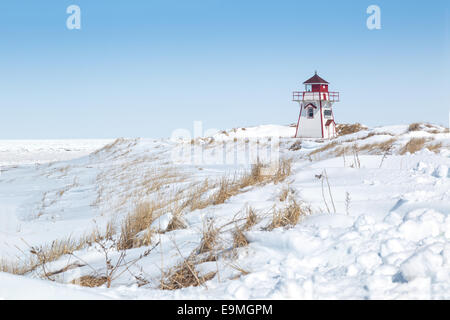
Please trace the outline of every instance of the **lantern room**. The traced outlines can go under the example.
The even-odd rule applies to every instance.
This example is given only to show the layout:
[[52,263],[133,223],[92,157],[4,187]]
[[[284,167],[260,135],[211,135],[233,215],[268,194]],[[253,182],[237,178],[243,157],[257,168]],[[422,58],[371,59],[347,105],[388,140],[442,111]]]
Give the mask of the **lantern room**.
[[318,75],[316,71],[314,76],[307,80],[303,83],[305,86],[305,91],[308,92],[328,92],[328,87],[329,83]]

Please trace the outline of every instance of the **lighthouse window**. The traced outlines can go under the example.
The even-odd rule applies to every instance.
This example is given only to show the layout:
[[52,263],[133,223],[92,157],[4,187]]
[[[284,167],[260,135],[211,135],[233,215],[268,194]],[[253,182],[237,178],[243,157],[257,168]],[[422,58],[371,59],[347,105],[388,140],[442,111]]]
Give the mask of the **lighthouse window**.
[[309,107],[307,111],[308,115],[308,119],[309,117],[310,119],[314,118],[314,109],[310,107],[310,109]]
[[327,118],[331,118],[332,116],[332,111],[330,110],[324,110],[324,117]]

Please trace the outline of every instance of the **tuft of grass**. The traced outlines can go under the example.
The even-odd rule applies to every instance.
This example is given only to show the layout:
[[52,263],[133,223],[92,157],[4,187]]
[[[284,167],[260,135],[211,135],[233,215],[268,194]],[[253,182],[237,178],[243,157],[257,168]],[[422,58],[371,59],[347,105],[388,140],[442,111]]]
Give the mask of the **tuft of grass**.
[[419,123],[414,123],[410,124],[408,128],[408,132],[418,131],[421,130],[421,124]]
[[181,217],[181,213],[182,212],[178,211],[174,213],[173,216],[166,229],[166,232],[168,232],[176,230],[184,229],[187,227],[185,223]]
[[281,209],[274,209],[272,221],[265,229],[270,231],[277,228],[284,227],[292,227],[298,224],[299,220],[302,215],[306,215],[306,213],[297,202],[293,199],[291,199],[289,205]]
[[290,151],[297,151],[301,149],[302,147],[302,142],[300,139],[298,140],[292,144],[289,148]]
[[244,233],[243,229],[239,228],[236,227],[235,231],[233,233],[233,247],[236,248],[246,247],[249,243],[248,239],[247,238]]
[[322,147],[321,147],[310,152],[309,155],[310,156],[326,151],[333,148],[337,146],[338,143],[335,141],[328,143]]
[[426,148],[431,151],[435,153],[439,153],[443,145],[442,142],[441,142],[434,144],[430,145],[429,144]]
[[[118,249],[121,250],[131,249],[132,248],[150,244],[151,240],[151,230],[149,230],[149,227],[157,217],[154,212],[157,208],[154,203],[145,202],[138,204],[133,212],[127,216],[122,224],[120,237],[118,243]],[[145,230],[147,235],[143,238],[138,238],[137,235]]]
[[370,144],[366,144],[358,147],[355,144],[355,149],[356,147],[358,151],[365,151],[373,153],[374,152],[380,152],[384,153],[390,151],[393,145],[396,141],[395,137],[390,139],[385,141]]
[[400,154],[403,155],[407,153],[408,152],[412,154],[418,151],[423,149],[425,144],[427,140],[424,138],[411,138],[406,144],[400,151]]
[[195,263],[187,258],[179,265],[174,268],[173,267],[161,282],[160,289],[165,290],[175,290],[190,287],[196,287],[202,285],[206,282],[212,279],[216,274],[216,272],[212,272],[207,274],[201,277],[195,267]]
[[234,177],[231,179],[227,177],[224,177],[220,180],[218,190],[212,195],[211,199],[211,203],[214,205],[222,204],[227,200],[233,196],[239,193],[240,188],[239,184]]
[[107,282],[107,277],[103,276],[99,276],[87,275],[81,277],[77,279],[72,280],[71,283],[85,287],[91,287],[89,288],[99,287],[103,285]]
[[337,124],[336,129],[338,137],[339,136],[341,136],[355,133],[363,130],[367,128],[363,126],[359,123],[354,123],[356,124]]
[[239,188],[244,188],[261,183],[264,179],[264,177],[262,171],[264,167],[262,163],[258,161],[257,163],[253,164],[250,172],[241,177],[237,184],[239,185]]
[[185,202],[178,211],[189,207],[190,211],[194,211],[199,209],[203,209],[212,204],[209,198],[205,198],[205,194],[216,186],[210,183],[207,178],[204,182],[199,185],[193,185],[187,189],[191,190],[190,191]]
[[249,230],[258,223],[258,216],[256,212],[253,208],[249,206],[247,209],[245,220],[245,223],[243,227],[243,230],[247,231]]
[[211,221],[204,223],[203,227],[201,243],[200,244],[198,252],[200,254],[211,251],[214,249],[218,242],[219,229],[215,227],[214,222],[212,219]]
[[114,147],[123,143],[126,141],[124,138],[117,138],[116,140],[111,143],[106,145],[103,147],[99,149],[92,153],[95,155],[98,154],[102,152],[107,152],[113,149]]
[[289,186],[285,186],[281,191],[281,193],[279,199],[282,202],[286,201],[291,191],[291,190]]
[[384,135],[389,136],[393,136],[393,134],[386,132],[371,132],[366,136],[359,139],[360,140],[365,140],[371,137],[376,136]]
[[268,178],[271,180],[276,184],[282,182],[289,176],[290,176],[292,168],[292,159],[282,159],[279,163],[277,170],[274,176]]
[[91,245],[95,242],[112,236],[115,232],[113,223],[109,222],[104,233],[101,233],[96,229],[78,239],[75,239],[69,236],[67,238],[55,240],[50,244],[38,246],[29,247],[29,255],[23,251],[24,259],[13,261],[7,261],[4,259],[0,259],[0,272],[4,272],[19,275],[24,275],[37,269],[38,268],[42,267],[43,271],[42,277],[49,279],[51,273],[46,270],[46,265],[51,262],[58,260],[65,255],[69,255],[75,252]]
[[292,159],[282,159],[275,168],[266,166],[259,162],[253,165],[251,171],[238,178],[234,177],[233,178],[225,177],[222,178],[219,183],[218,189],[211,197],[209,202],[213,205],[221,204],[233,196],[239,193],[243,189],[251,186],[268,183],[272,182],[276,184],[285,180],[291,173]]
[[[162,213],[169,210],[174,213],[173,217],[165,231],[171,231],[186,228],[185,224],[181,218],[183,210],[188,209],[191,211],[198,209],[203,209],[209,206],[222,204],[230,198],[242,192],[242,189],[254,185],[271,182],[278,183],[282,181],[291,174],[291,159],[282,159],[274,172],[272,172],[259,162],[253,165],[251,171],[240,176],[224,177],[217,183],[211,183],[207,180],[195,187],[191,185],[186,189],[179,192],[175,195],[152,202],[139,203],[133,212],[128,215],[122,224],[118,249],[123,250],[151,244],[152,232],[149,228],[154,220],[159,217]],[[217,189],[207,196],[204,195],[213,189]],[[181,199],[186,199],[182,203]]]
[[245,276],[251,273],[247,270],[243,268],[237,264],[236,263],[232,263],[228,265],[233,269],[239,272],[240,273],[229,280],[234,280],[238,279],[242,276]]
[[23,275],[31,271],[36,267],[36,263],[35,260],[30,259],[32,260],[26,262],[16,261],[8,261],[5,259],[0,259],[0,272],[8,273],[18,275]]

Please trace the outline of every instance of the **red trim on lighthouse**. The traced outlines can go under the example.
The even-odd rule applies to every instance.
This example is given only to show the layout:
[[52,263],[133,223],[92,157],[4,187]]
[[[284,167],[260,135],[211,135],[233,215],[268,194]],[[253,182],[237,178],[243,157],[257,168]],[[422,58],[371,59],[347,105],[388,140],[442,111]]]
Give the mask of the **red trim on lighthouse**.
[[322,138],[324,138],[323,125],[323,119],[322,104],[320,99],[320,110],[321,122],[321,126]]

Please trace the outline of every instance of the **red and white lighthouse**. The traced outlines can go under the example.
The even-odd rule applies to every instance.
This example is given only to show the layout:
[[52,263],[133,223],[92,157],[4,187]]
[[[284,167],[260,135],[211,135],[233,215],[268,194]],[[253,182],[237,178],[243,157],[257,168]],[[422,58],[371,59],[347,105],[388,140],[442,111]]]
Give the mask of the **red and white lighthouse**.
[[304,138],[318,138],[329,139],[336,136],[336,126],[332,107],[335,102],[339,102],[339,92],[329,92],[328,89],[329,83],[318,75],[317,76],[317,71],[314,76],[304,82],[305,88],[305,92],[293,92],[293,101],[299,102],[300,108],[300,112],[297,124],[295,137]]

